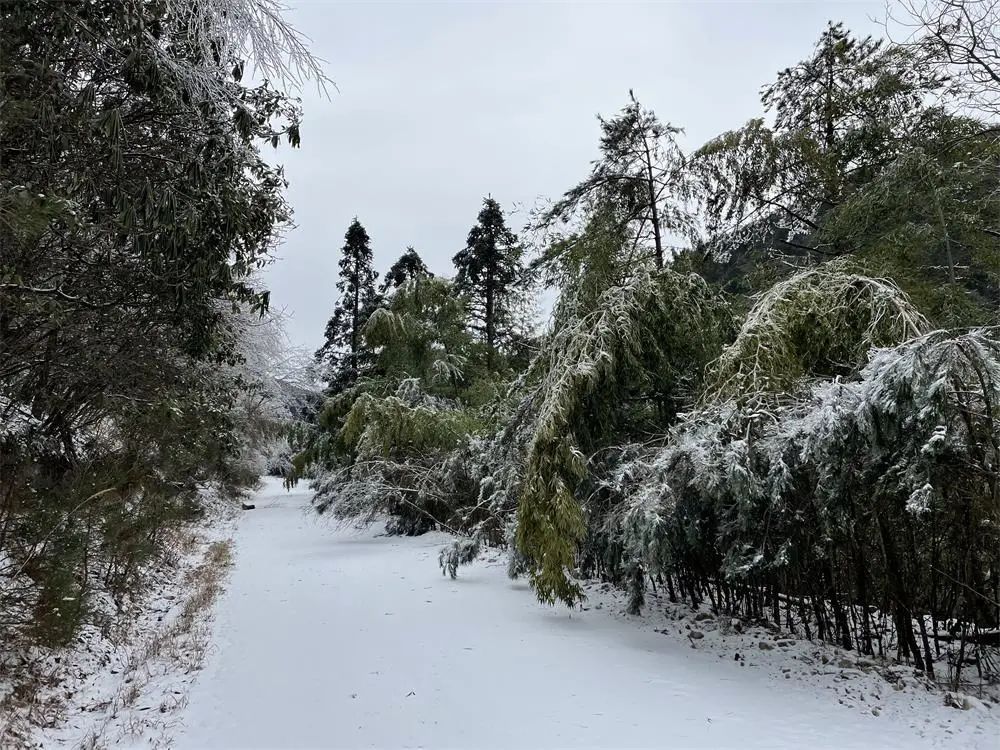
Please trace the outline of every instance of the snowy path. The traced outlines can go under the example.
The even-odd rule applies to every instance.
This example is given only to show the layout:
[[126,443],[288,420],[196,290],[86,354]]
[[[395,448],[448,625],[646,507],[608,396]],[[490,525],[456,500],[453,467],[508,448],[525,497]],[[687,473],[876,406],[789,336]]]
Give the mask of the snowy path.
[[236,537],[237,559],[229,588],[218,604],[213,653],[191,693],[174,748],[319,747],[741,747],[905,747],[910,750],[931,744],[908,725],[841,707],[832,696],[737,665],[639,627],[604,610],[573,612],[539,606],[525,584],[507,581],[500,566],[479,564],[453,581],[439,575],[435,558],[443,537],[389,538],[332,528],[306,512],[308,492],[286,493],[273,481],[257,496],[257,510],[244,514]]

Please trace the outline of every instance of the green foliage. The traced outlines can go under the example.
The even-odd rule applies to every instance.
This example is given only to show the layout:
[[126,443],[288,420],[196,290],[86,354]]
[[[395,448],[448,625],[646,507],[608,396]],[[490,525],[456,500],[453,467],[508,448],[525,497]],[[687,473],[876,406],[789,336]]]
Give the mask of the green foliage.
[[631,102],[616,116],[609,119],[598,117],[601,129],[600,158],[594,161],[589,177],[565,193],[563,197],[541,215],[539,223],[544,227],[571,220],[576,216],[611,211],[616,217],[619,233],[627,233],[654,259],[658,268],[662,268],[667,259],[663,233],[668,232],[683,236],[691,235],[694,225],[693,218],[687,210],[686,202],[691,196],[691,186],[684,171],[684,157],[674,138],[681,130],[659,120],[653,111],[643,108],[630,90]]
[[620,211],[612,203],[600,203],[584,216],[583,225],[579,230],[556,236],[550,240],[540,255],[530,266],[532,272],[537,274],[546,285],[560,289],[559,303],[555,311],[557,326],[578,310],[593,309],[602,293],[609,288],[625,283],[636,263],[641,263],[646,252],[630,236],[627,222],[623,221]]
[[[612,510],[598,517],[607,569],[644,565],[650,573],[673,578],[695,606],[707,590],[716,606],[738,591],[727,606],[744,615],[794,621],[793,627],[817,627],[819,636],[865,653],[888,648],[885,626],[879,628],[872,608],[883,607],[900,650],[923,669],[942,659],[932,652],[918,614],[936,622],[965,622],[967,627],[995,628],[998,616],[990,589],[1000,566],[995,479],[997,404],[1000,394],[1000,346],[995,328],[955,334],[941,330],[880,351],[850,381],[825,380],[786,398],[760,420],[753,405],[715,403],[694,411],[657,446],[627,446],[603,468],[602,489],[613,497]],[[788,606],[771,609],[772,591],[781,591]]]
[[432,276],[424,262],[414,248],[410,246],[394,263],[387,272],[380,290],[382,294],[399,288],[406,282],[420,278]]
[[293,460],[292,483],[309,472],[316,476],[317,507],[345,519],[371,523],[380,513],[389,515],[391,529],[398,533],[423,533],[438,524],[447,524],[456,510],[445,498],[466,495],[462,454],[473,435],[483,430],[487,422],[481,409],[497,393],[491,379],[476,368],[478,349],[466,327],[466,301],[450,281],[418,272],[392,289],[383,305],[373,311],[362,332],[373,356],[370,373],[325,402],[314,429],[301,441],[302,449]]
[[411,406],[396,395],[378,400],[369,394],[364,394],[355,401],[346,417],[339,437],[346,449],[361,459],[380,457],[415,455],[452,450],[480,425],[474,415],[459,409],[438,408],[422,404]]
[[495,372],[502,368],[499,356],[516,333],[524,317],[520,284],[523,276],[522,257],[523,251],[515,234],[507,227],[503,212],[496,200],[486,197],[476,223],[469,231],[466,247],[454,256],[456,271],[455,288],[465,296],[472,327],[485,346],[483,361],[487,372]]
[[996,140],[982,133],[982,123],[958,118],[942,118],[941,135],[895,160],[885,171],[832,211],[820,234],[822,241],[854,247],[863,266],[890,277],[908,292],[920,309],[938,325],[953,326],[972,325],[995,321],[995,308],[1000,298],[1000,240],[992,229],[1000,220],[1000,208],[995,195],[995,176],[1000,155]]
[[[574,493],[586,473],[586,459],[580,448],[581,433],[587,432],[590,441],[607,436],[592,408],[600,405],[611,406],[634,386],[654,387],[659,398],[675,396],[691,384],[689,378],[713,356],[726,337],[729,324],[727,307],[697,275],[682,276],[668,269],[655,274],[642,266],[628,283],[603,292],[595,309],[568,322],[554,333],[540,359],[544,372],[533,403],[536,413],[528,443],[524,482],[518,512],[517,544],[520,551],[535,564],[531,579],[541,600],[549,602],[559,599],[570,604],[581,596],[578,586],[566,577],[585,529],[583,513]],[[690,330],[700,330],[703,335],[693,342],[688,336]]]
[[466,308],[464,298],[455,293],[454,285],[446,279],[421,275],[400,284],[386,306],[373,312],[363,331],[366,342],[375,350],[375,370],[380,377],[396,382],[417,377],[428,392],[443,395],[457,396],[467,381],[466,375],[473,352],[472,339],[465,327]]
[[0,639],[7,639],[11,623],[31,621],[44,639],[62,643],[71,637],[95,588],[123,597],[134,585],[144,565],[160,552],[167,530],[192,517],[196,487],[211,481],[233,489],[254,481],[249,461],[266,419],[251,416],[249,392],[259,384],[231,322],[240,315],[261,317],[270,295],[253,280],[290,217],[281,170],[261,157],[261,144],[298,143],[298,109],[271,86],[240,84],[236,56],[247,41],[229,37],[234,28],[212,3],[197,3],[205,35],[212,38],[213,58],[185,20],[185,3],[69,0],[54,4],[0,3],[0,132],[0,472],[0,574],[9,585],[0,592]]
[[845,375],[854,372],[864,363],[871,348],[899,343],[929,330],[928,322],[903,292],[890,281],[865,277],[851,272],[849,262],[834,261],[817,268],[801,272],[776,284],[761,296],[746,318],[734,342],[724,350],[713,366],[707,393],[707,399],[745,398],[768,393],[774,394],[793,389],[803,377]]
[[365,345],[363,331],[367,321],[377,308],[379,301],[375,288],[375,282],[378,276],[373,267],[373,254],[367,232],[355,216],[345,235],[345,241],[339,263],[340,271],[336,287],[340,295],[325,331],[325,341],[314,356],[323,369],[323,375],[328,384],[328,392],[334,394],[348,387],[371,368],[372,353]]
[[[771,217],[791,235],[809,235],[821,225],[824,213],[874,176],[883,165],[907,151],[935,118],[925,105],[926,95],[941,88],[942,84],[934,75],[925,75],[911,51],[867,38],[854,38],[839,24],[831,23],[818,40],[813,56],[781,72],[776,81],[761,92],[765,109],[775,112],[773,128],[762,119],[754,119],[741,129],[725,133],[702,147],[692,158],[709,194],[705,205],[711,226],[720,231]],[[765,230],[772,225],[766,221],[758,225]],[[786,244],[785,252],[795,248]]]
[[[994,124],[959,112],[941,74],[949,62],[927,59],[937,46],[905,47],[856,37],[831,23],[808,58],[782,72],[763,92],[764,116],[712,140],[687,161],[673,139],[679,131],[633,101],[616,116],[602,121],[601,153],[588,176],[536,219],[540,248],[529,274],[559,292],[550,330],[537,340],[517,333],[516,309],[524,294],[520,249],[497,204],[488,199],[457,263],[456,283],[429,277],[415,252],[395,263],[384,303],[363,330],[376,367],[326,406],[301,466],[317,465],[318,503],[340,517],[369,521],[388,513],[393,533],[419,533],[436,527],[468,537],[444,549],[438,560],[452,577],[488,543],[509,545],[511,574],[527,574],[540,600],[573,604],[583,595],[575,575],[599,575],[628,587],[631,612],[643,606],[647,580],[664,581],[670,596],[756,619],[768,619],[870,654],[896,652],[921,668],[934,666],[927,629],[996,627],[997,531],[996,481],[1000,350],[994,330],[928,332],[934,327],[995,323],[1000,287],[996,177],[998,161]],[[669,258],[664,235],[691,240],[691,246]]]

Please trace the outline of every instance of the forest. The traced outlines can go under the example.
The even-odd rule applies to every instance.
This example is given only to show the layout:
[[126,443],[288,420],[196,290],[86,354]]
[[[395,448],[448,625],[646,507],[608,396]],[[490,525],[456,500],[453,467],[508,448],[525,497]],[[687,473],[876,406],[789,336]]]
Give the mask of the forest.
[[[562,193],[538,204],[519,227],[499,196],[485,195],[448,276],[435,275],[411,246],[387,269],[375,269],[372,239],[359,216],[346,228],[323,346],[309,359],[291,350],[262,275],[293,222],[283,172],[269,152],[301,146],[298,84],[334,85],[270,0],[71,0],[0,5],[0,644],[60,646],[143,589],[150,563],[172,552],[177,528],[206,518],[205,493],[236,503],[267,472],[315,489],[315,511],[348,524],[384,523],[390,535],[452,534],[436,561],[450,578],[492,549],[506,553],[510,577],[527,580],[541,603],[578,607],[587,581],[599,580],[627,590],[630,612],[642,612],[650,592],[866,655],[898,659],[950,688],[1000,681],[1000,7],[986,0],[891,3],[886,38],[860,37],[835,20],[817,30],[812,52],[761,84],[759,115],[687,152],[681,146],[682,125],[642,104],[648,92],[623,89],[621,110],[600,114],[593,160]],[[543,291],[557,295],[551,311],[539,309]],[[243,75],[252,58],[265,80]]]
[[[357,217],[347,230],[340,257],[339,298],[315,357],[327,396],[316,417],[293,426],[285,482],[310,481],[318,511],[362,525],[387,518],[389,533],[411,535],[442,528],[458,538],[439,553],[442,572],[453,577],[490,547],[508,549],[510,577],[526,576],[541,602],[579,605],[583,581],[596,578],[628,589],[630,611],[640,612],[649,589],[666,590],[671,600],[772,624],[792,634],[911,664],[944,685],[995,682],[1000,676],[1000,421],[1000,320],[1000,227],[997,203],[1000,25],[992,3],[939,3],[891,8],[907,36],[897,41],[859,37],[836,21],[821,29],[810,57],[791,64],[760,90],[760,115],[685,154],[679,144],[680,125],[662,119],[629,90],[620,111],[600,116],[594,162],[563,195],[535,207],[525,228],[515,233],[497,197],[487,196],[448,278],[431,274],[415,248],[408,248],[378,281],[369,235]],[[540,319],[534,300],[543,288],[559,294],[549,320]]]

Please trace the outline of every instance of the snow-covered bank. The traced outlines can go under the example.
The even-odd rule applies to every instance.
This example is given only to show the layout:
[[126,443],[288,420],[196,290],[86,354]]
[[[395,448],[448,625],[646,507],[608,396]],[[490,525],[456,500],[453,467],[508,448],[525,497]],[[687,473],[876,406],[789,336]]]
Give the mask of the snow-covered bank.
[[206,515],[200,522],[171,531],[165,554],[142,573],[142,588],[136,597],[116,604],[106,592],[95,592],[90,619],[67,647],[2,650],[13,677],[9,694],[0,696],[0,748],[42,748],[169,747],[177,718],[209,647],[213,601],[223,585],[231,557],[231,535],[236,521],[232,503],[206,493]]
[[[781,665],[809,655],[809,645],[760,650],[758,633],[745,644],[706,632],[705,638],[688,639],[686,629],[660,615],[634,619],[621,615],[615,592],[592,588],[585,611],[541,607],[525,584],[507,581],[499,561],[477,563],[453,581],[439,574],[435,560],[445,535],[400,538],[332,528],[309,513],[307,491],[286,493],[272,481],[256,496],[257,510],[243,515],[235,538],[237,561],[229,588],[219,601],[212,647],[204,670],[191,691],[172,748],[314,747],[799,747],[938,747],[993,748],[1000,733],[999,707],[960,711],[944,706],[941,694],[897,689],[877,675],[838,667],[809,669],[805,678],[782,679]],[[734,660],[733,648],[746,657]]]

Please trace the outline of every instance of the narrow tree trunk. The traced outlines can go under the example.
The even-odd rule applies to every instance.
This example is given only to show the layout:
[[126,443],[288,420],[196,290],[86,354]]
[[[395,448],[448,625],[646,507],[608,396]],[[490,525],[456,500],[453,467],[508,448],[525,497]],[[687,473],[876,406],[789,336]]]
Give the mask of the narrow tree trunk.
[[492,265],[487,274],[485,294],[485,322],[487,350],[487,370],[492,373],[494,370],[494,360],[496,329],[495,320],[495,292],[493,280]]
[[351,336],[351,362],[352,370],[356,375],[358,368],[358,331],[360,322],[359,319],[360,271],[356,263],[355,272],[353,302]]
[[[656,264],[658,269],[662,269],[664,265],[664,259],[658,209],[656,199],[656,188],[653,174],[652,155],[648,140],[648,131],[643,128],[642,133],[643,148],[645,157],[644,161],[646,172],[646,184],[654,235]],[[642,119],[640,105],[630,89],[630,95],[635,108],[636,126],[642,129]]]
[[643,143],[645,154],[645,163],[647,174],[647,185],[651,214],[651,219],[653,227],[657,269],[662,269],[664,265],[664,259],[658,211],[656,200],[655,181],[654,183],[652,164],[650,150],[645,133],[643,136]]

